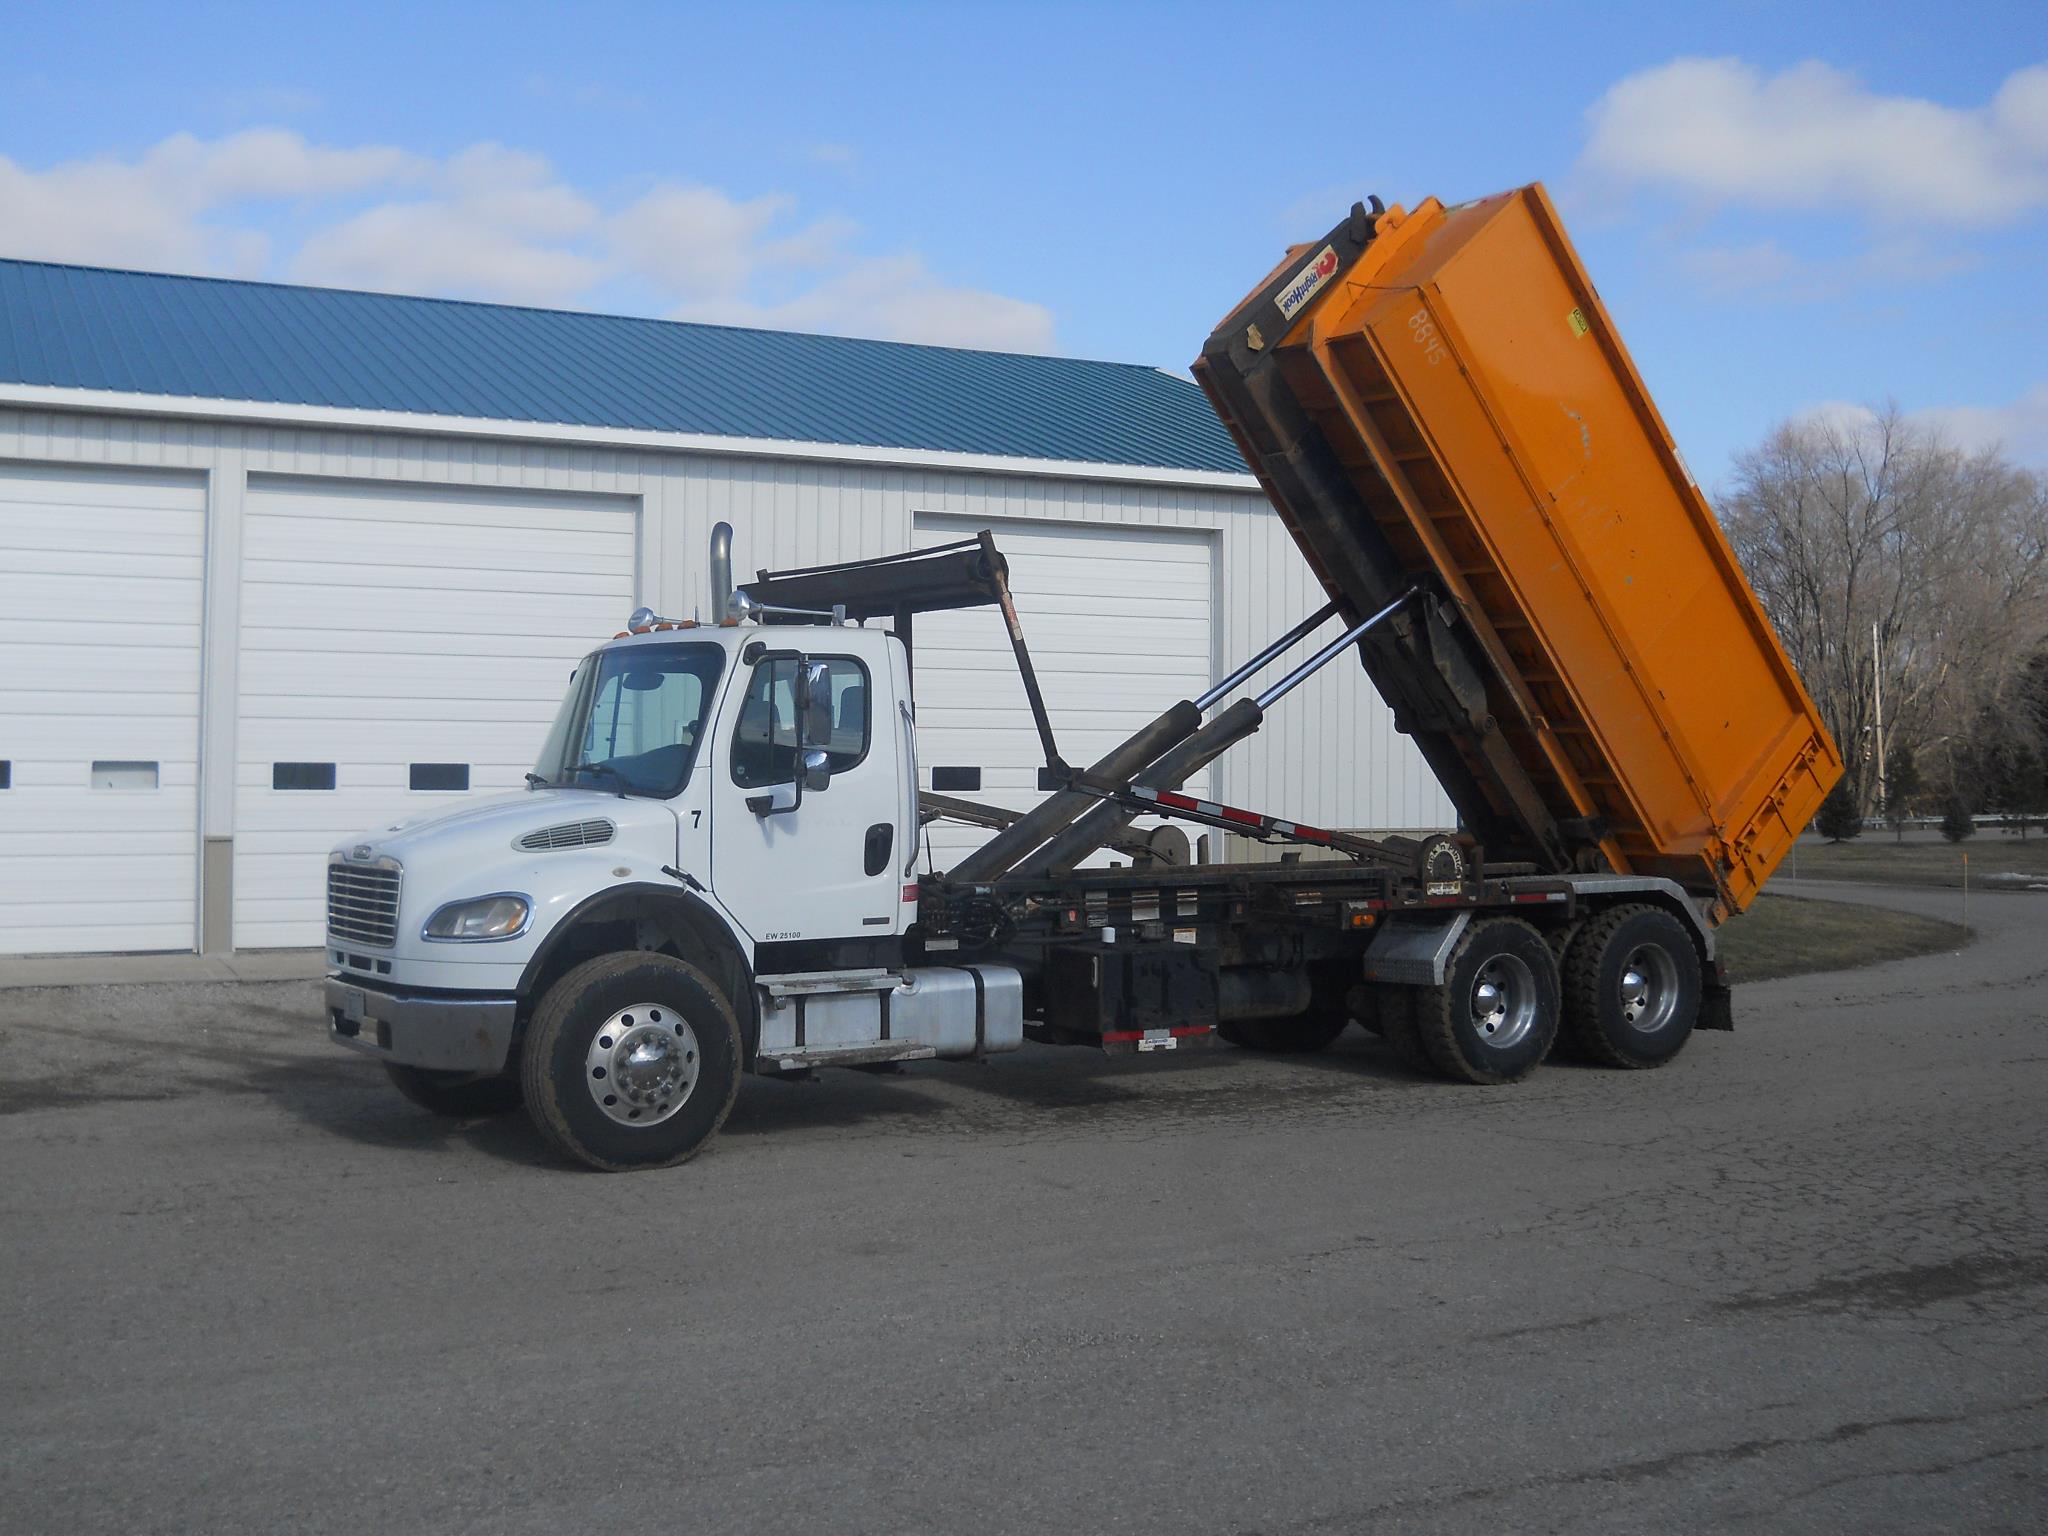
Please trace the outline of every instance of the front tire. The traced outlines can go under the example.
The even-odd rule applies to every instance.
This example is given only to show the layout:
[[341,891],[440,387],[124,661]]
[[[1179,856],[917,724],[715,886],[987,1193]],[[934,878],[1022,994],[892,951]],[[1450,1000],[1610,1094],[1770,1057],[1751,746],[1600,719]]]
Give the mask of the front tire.
[[1630,905],[1613,908],[1587,921],[1574,936],[1563,962],[1566,1040],[1576,1053],[1599,1064],[1626,1069],[1655,1068],[1675,1057],[1688,1041],[1697,1021],[1702,994],[1700,958],[1681,920],[1659,907]]
[[741,1066],[741,1035],[732,1004],[703,970],[670,956],[635,952],[601,956],[571,970],[549,990],[533,1017],[522,1052],[521,1073],[529,1114],[545,1139],[567,1158],[607,1172],[677,1165],[695,1154],[722,1126],[737,1094]]
[[1556,959],[1540,932],[1519,919],[1497,918],[1472,922],[1447,961],[1445,986],[1413,989],[1412,1017],[1420,1045],[1437,1072],[1448,1079],[1476,1084],[1515,1082],[1535,1069],[1549,1052],[1559,1029],[1560,985]]
[[470,1074],[429,1070],[386,1061],[385,1071],[400,1094],[412,1103],[435,1114],[451,1118],[476,1118],[508,1112],[520,1106],[522,1095],[519,1080],[509,1073],[480,1078]]

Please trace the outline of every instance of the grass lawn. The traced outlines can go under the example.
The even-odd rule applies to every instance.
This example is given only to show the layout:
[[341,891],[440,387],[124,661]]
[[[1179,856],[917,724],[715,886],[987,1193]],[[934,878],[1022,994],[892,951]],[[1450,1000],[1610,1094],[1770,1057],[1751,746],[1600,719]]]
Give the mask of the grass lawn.
[[2020,883],[1998,877],[2020,875],[2048,882],[2048,837],[2035,833],[2024,839],[1994,832],[1982,833],[1959,844],[1927,839],[1895,841],[1891,833],[1871,831],[1852,841],[1836,844],[1803,839],[1795,854],[1779,866],[1777,878],[1829,880],[1960,888],[1965,855],[1968,859],[1970,886],[1992,888]]
[[1893,959],[1960,948],[1965,939],[1961,925],[1854,904],[1765,894],[1743,915],[1724,923],[1717,932],[1719,949],[1732,983],[1744,983],[1815,972],[1855,968]]

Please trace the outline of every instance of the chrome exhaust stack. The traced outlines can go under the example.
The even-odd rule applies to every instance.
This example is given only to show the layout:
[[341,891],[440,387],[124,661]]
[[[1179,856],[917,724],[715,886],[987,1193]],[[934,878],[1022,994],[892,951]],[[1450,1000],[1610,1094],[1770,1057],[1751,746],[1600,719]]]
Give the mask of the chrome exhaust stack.
[[730,615],[733,590],[732,578],[731,548],[733,531],[729,522],[719,521],[711,531],[709,562],[711,595],[711,618],[713,622],[721,621]]

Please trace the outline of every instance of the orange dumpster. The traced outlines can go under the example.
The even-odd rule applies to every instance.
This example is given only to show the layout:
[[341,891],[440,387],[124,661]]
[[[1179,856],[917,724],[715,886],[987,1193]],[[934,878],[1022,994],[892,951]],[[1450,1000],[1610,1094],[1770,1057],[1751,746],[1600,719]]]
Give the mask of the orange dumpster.
[[1842,772],[1841,759],[1670,436],[1540,184],[1468,203],[1355,212],[1327,241],[1297,248],[1213,335],[1194,369],[1331,596],[1354,615],[1419,581],[1437,600],[1423,616],[1364,652],[1365,665],[1493,858],[1672,878],[1706,898],[1713,919],[1747,906]]

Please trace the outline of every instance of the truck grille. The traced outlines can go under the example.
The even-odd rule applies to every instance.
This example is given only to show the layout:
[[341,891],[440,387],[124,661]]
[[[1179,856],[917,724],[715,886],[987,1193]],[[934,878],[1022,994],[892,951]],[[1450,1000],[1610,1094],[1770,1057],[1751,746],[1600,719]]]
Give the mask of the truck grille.
[[401,873],[396,867],[358,866],[333,863],[328,866],[328,933],[333,937],[373,947],[391,948],[396,939]]

